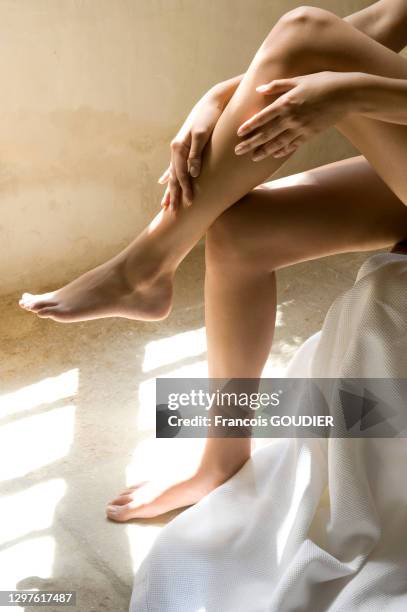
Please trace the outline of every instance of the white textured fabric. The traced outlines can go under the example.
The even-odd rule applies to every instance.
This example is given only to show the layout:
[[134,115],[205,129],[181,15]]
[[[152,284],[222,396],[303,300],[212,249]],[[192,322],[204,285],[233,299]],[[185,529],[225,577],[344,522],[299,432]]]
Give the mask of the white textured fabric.
[[[130,610],[136,612],[405,612],[407,608],[407,439],[279,439],[255,453],[238,474],[196,505],[180,515],[165,528],[136,576]],[[362,266],[354,286],[334,302],[326,318],[322,331],[300,348],[287,373],[291,377],[407,377],[407,255],[385,253],[373,256]]]

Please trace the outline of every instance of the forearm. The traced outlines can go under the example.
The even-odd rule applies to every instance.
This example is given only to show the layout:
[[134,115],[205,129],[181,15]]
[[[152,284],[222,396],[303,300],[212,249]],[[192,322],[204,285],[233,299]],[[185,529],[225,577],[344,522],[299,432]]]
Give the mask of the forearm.
[[361,73],[351,73],[349,82],[351,94],[349,98],[350,112],[357,113],[370,117],[384,121],[402,125],[407,125],[407,80],[383,77],[376,75]]
[[406,0],[381,0],[364,9],[345,18],[345,20],[354,27],[385,46],[397,52],[401,51],[407,43],[407,38],[406,34],[407,26],[407,4]]

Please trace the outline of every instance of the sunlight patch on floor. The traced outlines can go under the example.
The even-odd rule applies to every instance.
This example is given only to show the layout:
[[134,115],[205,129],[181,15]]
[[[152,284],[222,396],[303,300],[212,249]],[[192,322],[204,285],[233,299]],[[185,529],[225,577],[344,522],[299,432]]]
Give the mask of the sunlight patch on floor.
[[277,305],[276,312],[275,328],[279,328],[284,326],[285,325],[284,316],[284,310],[285,308],[294,304],[294,300],[288,300]]
[[33,538],[6,549],[0,553],[0,564],[1,568],[0,577],[0,590],[14,590],[22,587],[18,585],[19,581],[31,577],[34,582],[36,578],[45,579],[51,578],[53,568],[55,549],[55,541],[53,536],[45,536]]
[[39,406],[49,404],[64,399],[70,398],[76,395],[78,388],[79,373],[77,367],[54,377],[49,377],[32,384],[20,388],[16,391],[0,395],[0,415],[2,418],[38,407]]
[[23,418],[9,424],[3,425],[0,429],[0,479],[5,480],[24,476],[65,456],[69,451],[73,438],[75,419],[75,405],[69,405],[61,408],[55,409],[46,413]]
[[43,530],[51,527],[53,520],[56,506],[65,494],[66,486],[64,479],[53,479],[46,482],[33,486],[14,494],[2,497],[0,501],[0,541],[3,543],[20,538],[32,532]]
[[146,524],[142,525],[137,525],[134,524],[126,526],[126,534],[128,538],[131,558],[132,558],[133,571],[136,572],[152,547],[162,528],[162,525],[150,525]]
[[206,343],[205,328],[202,327],[196,330],[192,330],[174,335],[169,337],[147,343],[145,347],[145,353],[142,368],[143,372],[150,372],[162,366],[167,366],[192,357],[196,357],[200,356],[206,352]]
[[175,439],[171,438],[165,439],[156,439],[153,432],[150,438],[139,442],[133,453],[132,458],[126,469],[126,482],[128,486],[145,480],[164,481],[172,480],[175,482],[190,475],[194,470],[202,453],[205,439]]

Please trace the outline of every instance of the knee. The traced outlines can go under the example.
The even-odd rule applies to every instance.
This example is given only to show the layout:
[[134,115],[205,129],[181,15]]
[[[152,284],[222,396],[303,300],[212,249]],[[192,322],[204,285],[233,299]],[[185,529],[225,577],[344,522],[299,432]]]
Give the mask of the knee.
[[277,23],[281,26],[288,28],[294,29],[298,32],[300,30],[306,28],[316,28],[320,29],[332,23],[332,20],[337,18],[333,13],[325,9],[322,9],[318,7],[308,6],[301,6],[287,12],[281,17]]
[[206,263],[207,269],[227,270],[227,273],[233,273],[233,270],[241,270],[247,267],[248,261],[244,238],[241,234],[241,227],[239,227],[239,221],[236,207],[245,205],[245,197],[243,199],[223,213],[212,225],[207,232],[205,245]]
[[285,68],[293,67],[298,75],[298,70],[309,68],[306,62],[320,61],[321,57],[326,55],[333,46],[329,43],[332,39],[332,29],[338,25],[342,20],[332,13],[326,10],[310,6],[301,6],[286,13],[280,18],[265,40],[259,51],[259,58],[261,62],[283,64]]

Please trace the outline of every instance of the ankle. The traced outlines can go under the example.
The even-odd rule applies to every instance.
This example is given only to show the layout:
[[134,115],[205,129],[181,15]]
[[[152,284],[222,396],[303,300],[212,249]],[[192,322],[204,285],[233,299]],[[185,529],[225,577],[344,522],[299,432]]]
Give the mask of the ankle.
[[145,250],[142,254],[136,253],[124,253],[117,259],[116,264],[118,273],[124,278],[129,287],[133,289],[137,286],[138,288],[149,287],[159,281],[166,278],[170,278],[174,275],[175,269],[161,253],[152,251],[148,252]]
[[201,480],[206,480],[215,485],[218,486],[222,484],[234,475],[243,466],[241,465],[232,464],[227,466],[224,465],[222,466],[214,464],[213,465],[205,464],[207,465],[202,465],[197,469],[196,477]]

